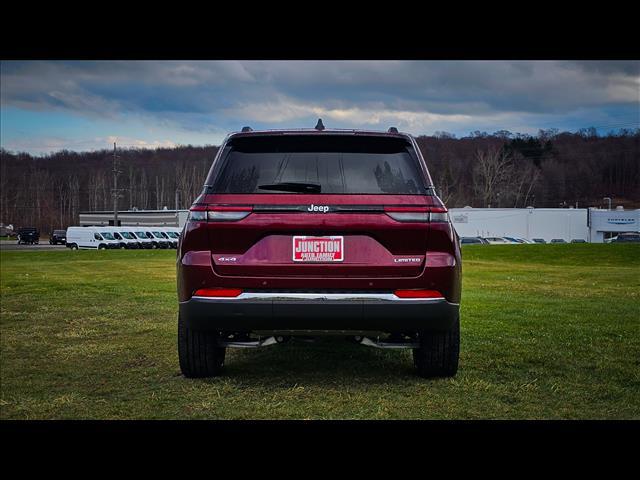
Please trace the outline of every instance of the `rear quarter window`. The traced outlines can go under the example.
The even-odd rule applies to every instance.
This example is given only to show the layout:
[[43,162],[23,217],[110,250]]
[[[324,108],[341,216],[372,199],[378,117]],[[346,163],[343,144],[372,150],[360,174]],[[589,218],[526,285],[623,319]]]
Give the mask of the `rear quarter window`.
[[320,193],[327,194],[427,194],[425,178],[418,163],[418,159],[411,145],[406,139],[393,137],[342,136],[317,135],[313,136],[292,135],[288,136],[270,136],[240,137],[231,140],[219,162],[211,171],[206,183],[209,193],[285,193],[272,189],[260,189],[261,186],[285,183],[312,183],[320,186]]

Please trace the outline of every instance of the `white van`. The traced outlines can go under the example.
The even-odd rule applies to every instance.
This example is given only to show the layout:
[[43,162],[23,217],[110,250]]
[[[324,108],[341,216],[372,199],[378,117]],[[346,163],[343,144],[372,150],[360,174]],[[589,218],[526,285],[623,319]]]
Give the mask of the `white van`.
[[140,245],[140,248],[147,249],[151,249],[156,248],[153,241],[149,238],[146,231],[138,226],[132,226],[128,232],[133,235]]
[[110,232],[98,227],[78,227],[68,227],[66,237],[66,247],[73,249],[108,249],[119,248],[120,244]]
[[164,248],[162,249],[170,248],[170,242],[169,238],[162,233],[159,229],[160,227],[151,226],[153,227],[134,227],[134,232],[136,236],[141,237],[145,235],[152,244],[152,248]]
[[183,228],[177,227],[164,227],[165,231],[169,232],[173,232],[177,234],[178,237],[180,237],[182,233]]
[[142,248],[140,241],[136,237],[133,232],[129,231],[131,227],[123,226],[118,227],[101,227],[112,233],[116,240],[120,241],[120,248],[135,249]]
[[177,248],[178,240],[179,242],[180,234],[182,229],[175,227],[158,227],[162,232],[168,236],[171,243],[172,248]]
[[143,248],[149,248],[154,249],[159,247],[154,240],[152,235],[150,231],[146,227],[136,226],[132,226],[130,231],[135,235],[138,240],[142,244]]

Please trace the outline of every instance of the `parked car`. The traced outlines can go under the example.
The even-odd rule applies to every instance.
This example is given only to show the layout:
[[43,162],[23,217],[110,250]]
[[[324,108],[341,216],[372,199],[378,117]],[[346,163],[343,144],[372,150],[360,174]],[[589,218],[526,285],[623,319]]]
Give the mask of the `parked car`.
[[177,255],[178,325],[178,347],[180,368],[187,378],[220,375],[227,347],[257,347],[280,342],[299,335],[332,334],[345,336],[361,344],[383,348],[411,348],[418,374],[426,377],[455,375],[458,367],[459,341],[459,308],[461,293],[461,258],[457,235],[451,224],[446,207],[436,195],[428,169],[414,138],[393,128],[386,132],[325,130],[320,120],[316,129],[254,132],[246,128],[225,138],[206,179],[203,193],[193,202]]
[[488,242],[484,239],[480,237],[461,237],[460,239],[460,243],[461,245],[470,244],[487,244]]
[[551,240],[550,243],[555,244],[563,244],[567,243],[564,239],[560,239],[556,238]]
[[547,243],[544,239],[540,238],[535,238],[531,240],[533,241],[531,242],[538,244],[545,244]]
[[587,243],[585,239],[572,239],[570,243]]
[[51,245],[55,245],[59,244],[64,245],[66,244],[66,230],[53,230],[50,235],[49,238],[49,242]]
[[90,227],[74,226],[68,228],[66,232],[67,239],[66,246],[72,250],[83,249],[94,249],[98,250],[120,248],[120,242],[104,227]]
[[502,237],[504,238],[512,243],[519,244],[523,244],[528,243],[526,240],[518,237]]
[[17,237],[17,232],[13,230],[13,225],[9,225],[5,226],[4,224],[0,223],[0,237],[6,237],[10,238]]
[[34,227],[24,227],[18,229],[17,234],[17,244],[27,244],[31,245],[35,244],[39,244],[39,230]]
[[616,238],[613,242],[614,243],[633,243],[640,242],[640,233],[620,233],[622,234],[618,234]]
[[516,243],[501,237],[484,237],[488,244],[493,244],[491,245],[500,244],[511,244]]

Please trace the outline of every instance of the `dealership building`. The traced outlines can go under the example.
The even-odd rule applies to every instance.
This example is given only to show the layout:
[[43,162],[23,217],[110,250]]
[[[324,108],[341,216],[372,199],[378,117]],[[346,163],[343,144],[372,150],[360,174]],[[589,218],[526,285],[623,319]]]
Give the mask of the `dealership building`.
[[[553,208],[466,208],[450,208],[450,217],[457,232],[461,237],[499,237],[506,236],[530,239],[541,238],[548,242],[552,239],[563,239],[568,242],[579,239],[594,243],[602,243],[606,239],[622,232],[640,232],[640,210],[623,210],[619,207],[615,210],[606,210],[591,208],[583,209],[569,208],[565,209]],[[187,219],[188,210],[129,210],[118,212],[118,223],[123,226],[162,226],[183,227]],[[113,225],[113,211],[80,212],[80,226],[100,225]]]
[[[181,227],[185,224],[188,214],[188,210],[168,210],[130,210],[118,212],[118,225],[123,226],[154,226]],[[91,212],[80,212],[79,217],[80,226],[103,226],[114,225],[114,211],[93,211]]]
[[594,243],[602,243],[605,239],[624,232],[640,232],[640,210],[604,210],[592,208],[582,209],[569,208],[565,209],[525,208],[450,208],[450,216],[457,233],[462,237],[499,237],[506,236],[530,239],[539,238],[549,241],[553,239],[563,239],[568,242],[579,239]]

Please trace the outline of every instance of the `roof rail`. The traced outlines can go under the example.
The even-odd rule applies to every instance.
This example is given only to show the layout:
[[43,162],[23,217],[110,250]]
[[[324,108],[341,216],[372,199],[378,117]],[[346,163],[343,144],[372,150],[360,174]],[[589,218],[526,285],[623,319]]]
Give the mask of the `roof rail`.
[[315,127],[316,130],[320,130],[321,131],[325,129],[325,128],[323,124],[322,119],[319,118],[317,123]]
[[249,126],[243,126],[241,132],[243,133],[250,132],[254,130]]
[[388,129],[388,133],[398,133],[398,129],[397,128],[392,126]]

